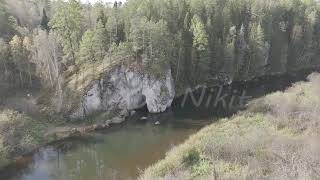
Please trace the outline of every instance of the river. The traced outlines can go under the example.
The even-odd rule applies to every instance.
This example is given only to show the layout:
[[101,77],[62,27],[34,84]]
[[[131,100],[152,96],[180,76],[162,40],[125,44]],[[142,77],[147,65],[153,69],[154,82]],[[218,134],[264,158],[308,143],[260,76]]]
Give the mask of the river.
[[[194,100],[192,100],[191,95],[181,97],[175,100],[171,109],[167,112],[156,115],[151,115],[142,110],[138,112],[124,123],[116,126],[104,131],[97,132],[87,137],[67,140],[56,144],[44,147],[32,154],[25,156],[21,162],[12,165],[4,171],[0,172],[0,179],[17,180],[96,180],[122,179],[125,180],[136,179],[141,171],[165,157],[165,153],[175,146],[183,142],[192,134],[196,132],[206,125],[212,123],[219,118],[231,115],[240,109],[245,108],[244,104],[240,98],[245,97],[245,102],[277,90],[282,90],[291,85],[291,83],[305,79],[309,71],[307,72],[301,72],[295,75],[287,75],[267,77],[248,82],[241,82],[219,87],[209,88],[199,88],[194,95]],[[142,121],[142,117],[148,117]]]

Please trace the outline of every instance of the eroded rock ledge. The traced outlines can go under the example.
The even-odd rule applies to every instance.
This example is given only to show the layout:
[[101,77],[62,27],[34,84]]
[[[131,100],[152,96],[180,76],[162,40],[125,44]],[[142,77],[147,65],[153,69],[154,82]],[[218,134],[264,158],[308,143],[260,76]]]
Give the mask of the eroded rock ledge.
[[82,99],[78,107],[71,116],[73,118],[82,118],[97,112],[101,111],[105,112],[115,110],[119,110],[126,112],[143,107],[146,105],[150,113],[157,113],[164,112],[171,104],[175,96],[174,81],[171,74],[171,69],[167,68],[162,77],[157,77],[148,73],[143,73],[137,70],[132,70],[122,65],[116,67],[111,71],[106,74],[99,80],[92,82]]

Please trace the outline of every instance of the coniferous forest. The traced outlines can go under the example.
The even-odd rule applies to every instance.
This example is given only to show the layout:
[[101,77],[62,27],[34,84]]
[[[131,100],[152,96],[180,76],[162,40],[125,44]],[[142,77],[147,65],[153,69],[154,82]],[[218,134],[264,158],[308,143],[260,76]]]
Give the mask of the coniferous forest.
[[113,179],[169,180],[174,179],[281,179],[285,180],[300,179],[320,179],[320,121],[320,74],[311,72],[320,71],[320,0],[125,0],[5,0],[0,0],[0,179],[70,180]]
[[171,67],[177,90],[188,86],[192,86],[224,80],[244,80],[267,74],[287,72],[319,64],[320,30],[320,15],[319,4],[314,0],[185,0],[181,1],[175,0],[130,0],[126,3],[116,2],[112,4],[101,3],[91,4],[81,3],[77,0],[63,1],[37,0],[1,0],[0,28],[1,46],[0,52],[1,58],[1,82],[16,86],[32,86],[32,79],[39,79],[44,86],[56,87],[65,83],[68,76],[78,73],[84,67],[88,68],[94,64],[127,61],[136,61],[141,68],[152,73],[161,74],[163,67],[167,66]]

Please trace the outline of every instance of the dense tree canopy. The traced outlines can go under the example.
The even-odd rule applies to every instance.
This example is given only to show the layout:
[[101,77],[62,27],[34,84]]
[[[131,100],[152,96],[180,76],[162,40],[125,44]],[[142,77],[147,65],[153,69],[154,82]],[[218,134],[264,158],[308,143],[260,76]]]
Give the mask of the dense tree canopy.
[[77,53],[79,49],[79,46],[82,34],[82,20],[83,22],[82,8],[80,2],[76,0],[71,0],[66,3],[64,3],[60,2],[60,7],[53,17],[52,21],[50,22],[51,28],[52,26],[53,31],[57,32],[57,34],[61,40],[62,46],[63,46],[63,50],[66,56],[66,61],[71,61],[71,63],[75,63]]
[[[49,63],[46,73],[52,74],[40,77],[52,77],[55,71],[62,75],[75,73],[89,64],[104,63],[109,63],[125,58],[135,62],[149,73],[161,74],[165,68],[171,67],[178,88],[217,81],[224,79],[246,79],[271,73],[290,71],[319,64],[320,40],[320,14],[319,5],[316,0],[173,0],[129,0],[125,4],[117,3],[110,5],[101,3],[91,4],[82,4],[77,0],[62,1],[32,0],[33,4],[25,0],[0,0],[0,13],[1,57],[9,57],[13,61],[2,60],[2,66],[8,74],[12,63],[16,64],[15,71],[25,72],[25,63],[36,64],[36,67],[42,67]],[[21,53],[25,37],[29,38],[30,46],[27,53]],[[56,40],[54,45],[45,42],[49,35]],[[18,9],[24,9],[24,11],[14,11],[11,5],[15,3]],[[44,44],[52,50],[45,51],[39,44]],[[11,50],[9,54],[3,52],[7,49]],[[46,57],[47,61],[43,61],[40,57]],[[48,31],[46,36],[41,29]],[[25,20],[24,14],[31,18]],[[24,60],[31,58],[31,62]]]

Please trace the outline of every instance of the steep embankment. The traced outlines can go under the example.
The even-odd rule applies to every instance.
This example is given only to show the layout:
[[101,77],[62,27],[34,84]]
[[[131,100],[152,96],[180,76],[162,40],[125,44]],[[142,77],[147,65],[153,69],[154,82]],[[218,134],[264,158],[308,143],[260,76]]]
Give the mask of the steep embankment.
[[239,113],[233,117],[227,119],[223,119],[205,128],[198,133],[191,137],[183,144],[171,150],[167,155],[165,159],[146,169],[140,179],[149,179],[320,179],[320,144],[318,140],[320,135],[319,129],[320,99],[320,74],[314,74],[309,76],[309,82],[298,83],[284,92],[277,92],[254,101],[249,105],[248,110]]
[[[139,69],[136,64],[132,64],[129,66],[119,64],[111,67],[107,70],[103,69],[99,71],[97,67],[95,67],[95,72],[90,73],[90,70],[85,70],[90,74],[78,82],[76,82],[76,77],[71,77],[72,80],[68,83],[70,89],[75,93],[79,94],[70,113],[72,118],[82,118],[99,112],[110,113],[118,112],[117,115],[123,116],[127,116],[130,111],[147,106],[150,113],[157,113],[164,112],[171,104],[175,96],[175,89],[170,67],[168,66],[161,75],[155,75],[144,70]],[[76,86],[73,84],[79,84]]]
[[24,114],[22,114],[12,110],[1,110],[0,113],[0,169],[4,166],[9,164],[14,159],[19,156],[32,151],[38,146],[50,141],[50,138],[46,137],[45,136],[47,125],[45,122],[36,120],[33,119]]

